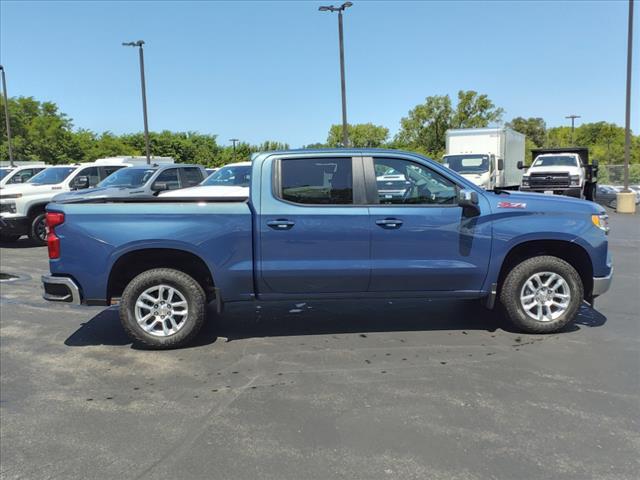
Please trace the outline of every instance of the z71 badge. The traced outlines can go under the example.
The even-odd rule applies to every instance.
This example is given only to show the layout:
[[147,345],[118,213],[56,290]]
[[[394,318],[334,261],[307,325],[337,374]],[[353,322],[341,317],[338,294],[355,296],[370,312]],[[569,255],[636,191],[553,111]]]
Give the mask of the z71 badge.
[[526,203],[520,202],[516,202],[500,201],[502,202],[498,202],[497,208],[511,208],[522,209],[526,208]]

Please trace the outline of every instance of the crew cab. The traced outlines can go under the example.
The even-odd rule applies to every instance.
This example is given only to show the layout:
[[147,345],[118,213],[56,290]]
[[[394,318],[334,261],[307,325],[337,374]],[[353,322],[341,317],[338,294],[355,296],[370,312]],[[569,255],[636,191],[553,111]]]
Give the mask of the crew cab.
[[[47,207],[48,241],[51,274],[42,278],[45,300],[92,305],[118,304],[122,326],[134,340],[159,349],[185,345],[195,337],[205,321],[206,305],[213,301],[220,312],[225,304],[273,300],[348,299],[410,297],[476,299],[491,309],[498,301],[513,324],[522,331],[540,333],[556,332],[572,322],[584,300],[589,302],[609,289],[613,271],[608,248],[608,217],[600,205],[569,198],[486,190],[424,156],[400,151],[342,149],[281,151],[258,154],[252,162],[250,198],[205,198],[99,199],[52,203]],[[380,194],[376,172],[400,172],[410,184],[402,196]]]
[[112,157],[97,160],[93,162],[51,166],[43,170],[32,177],[26,182],[7,186],[0,191],[0,237],[4,241],[14,241],[27,234],[33,243],[46,245],[45,207],[58,193],[86,189],[94,187],[103,179],[107,177],[117,170],[147,160],[143,157]]

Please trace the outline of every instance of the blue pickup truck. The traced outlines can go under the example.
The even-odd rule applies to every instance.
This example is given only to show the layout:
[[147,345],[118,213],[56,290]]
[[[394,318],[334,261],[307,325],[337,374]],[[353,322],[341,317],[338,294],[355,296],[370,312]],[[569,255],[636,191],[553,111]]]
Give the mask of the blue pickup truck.
[[[589,201],[527,193],[484,190],[430,159],[398,150],[341,150],[267,152],[253,159],[249,198],[86,199],[48,204],[48,241],[51,275],[42,277],[46,300],[98,305],[118,304],[123,327],[133,339],[155,348],[170,348],[190,343],[206,320],[206,305],[214,301],[219,311],[230,302],[351,298],[407,298],[411,297],[479,299],[488,309],[499,303],[512,323],[522,331],[539,333],[556,332],[574,320],[580,306],[608,290],[612,276],[612,263],[608,250],[608,218],[603,208]],[[402,191],[391,194],[379,189],[378,177],[385,175],[404,179]]]

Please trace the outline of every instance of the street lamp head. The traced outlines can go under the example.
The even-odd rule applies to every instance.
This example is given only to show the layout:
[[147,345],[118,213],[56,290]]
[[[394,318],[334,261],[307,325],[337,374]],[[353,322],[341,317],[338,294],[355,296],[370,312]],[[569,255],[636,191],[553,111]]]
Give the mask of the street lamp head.
[[341,6],[337,7],[332,5],[328,6],[321,6],[317,9],[320,11],[340,12],[345,10],[345,9],[350,7],[353,6],[353,2],[346,2],[341,5]]
[[4,68],[1,64],[0,66],[0,70],[4,71]]
[[145,42],[143,40],[139,40],[135,42],[124,42],[123,41],[122,46],[141,47],[143,46]]

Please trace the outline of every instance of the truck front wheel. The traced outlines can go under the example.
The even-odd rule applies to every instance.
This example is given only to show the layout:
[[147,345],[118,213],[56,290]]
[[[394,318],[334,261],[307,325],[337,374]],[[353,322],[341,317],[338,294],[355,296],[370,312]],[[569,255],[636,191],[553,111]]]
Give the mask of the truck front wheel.
[[584,293],[581,278],[575,269],[568,263],[558,257],[550,256],[537,256],[525,260],[510,271],[503,284],[500,295],[500,300],[507,313],[508,317],[517,328],[528,333],[552,333],[560,330],[567,325],[573,322],[583,300]]
[[206,295],[201,285],[190,276],[180,271],[166,268],[159,268],[146,271],[138,275],[128,284],[123,293],[120,305],[120,319],[124,329],[134,340],[153,348],[163,349],[180,347],[186,345],[196,337],[206,318]]

